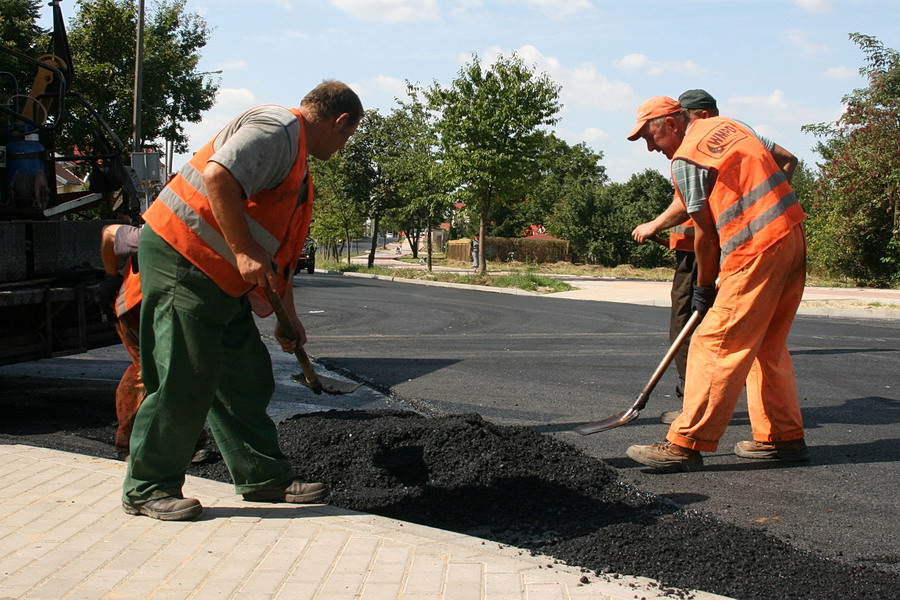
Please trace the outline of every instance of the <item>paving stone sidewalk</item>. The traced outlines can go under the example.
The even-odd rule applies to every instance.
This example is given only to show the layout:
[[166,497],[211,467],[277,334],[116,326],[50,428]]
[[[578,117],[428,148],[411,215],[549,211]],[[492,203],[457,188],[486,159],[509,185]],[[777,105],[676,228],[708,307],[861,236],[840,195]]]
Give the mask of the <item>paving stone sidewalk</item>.
[[[323,505],[306,506],[246,503],[235,494],[231,485],[189,477],[184,492],[200,499],[205,508],[200,520],[192,522],[165,522],[127,515],[121,510],[120,496],[125,467],[121,462],[20,445],[0,445],[0,600],[185,600],[189,599],[292,600],[476,600],[622,600],[668,598],[651,580],[616,576],[598,578],[516,548],[429,527]],[[714,600],[722,597],[695,591],[690,597],[699,600]]]

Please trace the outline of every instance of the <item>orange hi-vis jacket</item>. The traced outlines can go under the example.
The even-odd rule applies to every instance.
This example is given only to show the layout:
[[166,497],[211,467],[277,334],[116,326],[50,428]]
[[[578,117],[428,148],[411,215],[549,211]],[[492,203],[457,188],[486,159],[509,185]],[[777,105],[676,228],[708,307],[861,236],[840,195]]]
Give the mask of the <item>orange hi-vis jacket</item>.
[[[689,218],[683,222],[669,229],[669,247],[673,250],[694,252],[694,221]],[[675,196],[683,204],[685,203],[676,189]]]
[[123,271],[123,283],[116,298],[115,305],[116,316],[120,318],[141,302],[142,298],[139,273],[133,269],[133,257],[127,257]]
[[[213,215],[202,180],[202,174],[214,152],[214,138],[200,149],[161,192],[143,216],[144,221],[165,241],[213,280],[226,294],[236,297],[249,293],[253,286],[243,280],[236,264],[236,259]],[[277,266],[278,294],[282,296],[289,283],[309,229],[312,213],[312,177],[307,177],[305,202],[300,203],[302,185],[307,169],[305,133],[299,110],[289,109],[301,123],[297,157],[286,179],[274,189],[257,192],[247,199],[246,218],[253,239],[272,256]],[[251,300],[254,312],[265,317],[273,311],[261,290]]]
[[721,251],[720,278],[736,271],[787,234],[805,219],[805,215],[786,177],[763,144],[740,124],[724,117],[714,117],[693,122],[673,159],[684,159],[712,170],[715,181],[708,200],[718,233]]

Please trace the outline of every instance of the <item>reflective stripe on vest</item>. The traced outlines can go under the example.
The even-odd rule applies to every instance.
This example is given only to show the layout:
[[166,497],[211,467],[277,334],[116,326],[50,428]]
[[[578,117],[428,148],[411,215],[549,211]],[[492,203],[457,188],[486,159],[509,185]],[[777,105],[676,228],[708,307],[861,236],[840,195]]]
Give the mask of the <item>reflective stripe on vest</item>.
[[142,299],[142,294],[140,286],[140,278],[138,273],[134,272],[133,267],[133,260],[130,256],[126,261],[122,274],[123,276],[123,282],[117,295],[115,302],[115,315],[120,318],[140,303]]
[[670,229],[669,242],[669,247],[674,250],[694,252],[695,229],[692,221],[690,219],[683,224],[675,226]]
[[[203,172],[214,153],[214,138],[200,149],[159,194],[157,199],[144,214],[144,220],[165,241],[213,280],[225,293],[236,297],[247,293],[254,287],[244,281],[238,269],[235,256],[216,221],[203,184]],[[300,129],[297,153],[288,176],[276,188],[255,193],[246,200],[245,217],[252,239],[271,255],[277,266],[278,293],[282,294],[290,281],[291,268],[298,258],[302,244],[308,230],[312,212],[312,182],[310,177],[304,182],[306,171],[305,134],[302,118],[296,109],[289,109],[298,120]],[[269,312],[261,312],[253,307],[262,317]],[[305,186],[305,196],[301,193]]]
[[[795,192],[791,191],[779,199],[776,203],[735,232],[724,241],[720,241],[722,253],[722,263],[734,251],[748,241],[765,227],[783,215],[791,205],[796,205],[798,201]],[[787,181],[783,171],[779,170],[764,181],[721,213],[716,222],[717,230],[721,232],[734,220],[738,218],[768,194],[774,192],[777,187]]]

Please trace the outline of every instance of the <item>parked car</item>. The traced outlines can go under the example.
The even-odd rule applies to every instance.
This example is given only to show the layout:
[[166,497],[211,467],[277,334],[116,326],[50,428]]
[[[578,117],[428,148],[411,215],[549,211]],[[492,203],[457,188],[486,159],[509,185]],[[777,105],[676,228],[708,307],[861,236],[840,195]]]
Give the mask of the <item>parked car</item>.
[[312,238],[306,240],[297,264],[295,272],[298,273],[302,270],[305,269],[308,274],[313,274],[315,270],[316,243]]

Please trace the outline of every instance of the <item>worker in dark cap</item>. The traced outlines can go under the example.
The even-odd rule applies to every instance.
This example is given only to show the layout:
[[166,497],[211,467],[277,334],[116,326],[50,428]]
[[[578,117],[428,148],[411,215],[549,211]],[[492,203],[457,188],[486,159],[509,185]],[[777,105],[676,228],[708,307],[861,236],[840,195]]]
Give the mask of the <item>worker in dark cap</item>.
[[[669,247],[676,253],[676,263],[671,292],[670,341],[674,341],[691,316],[691,301],[697,274],[694,250],[694,224],[688,216],[683,201],[676,195],[668,208],[652,221],[638,225],[631,235],[637,242],[644,243],[661,231],[669,229]],[[704,89],[690,89],[679,95],[678,101],[690,124],[696,120],[719,116],[716,99]],[[679,379],[675,389],[679,405],[679,409],[664,411],[660,417],[661,423],[670,424],[681,412],[688,351],[691,339],[689,335],[681,345],[674,360]],[[793,154],[768,139],[755,133],[784,172],[789,182],[798,161]]]
[[711,116],[718,116],[719,114],[716,99],[703,89],[694,89],[688,90],[681,94],[678,99],[683,109],[688,111],[689,118],[707,118]]

